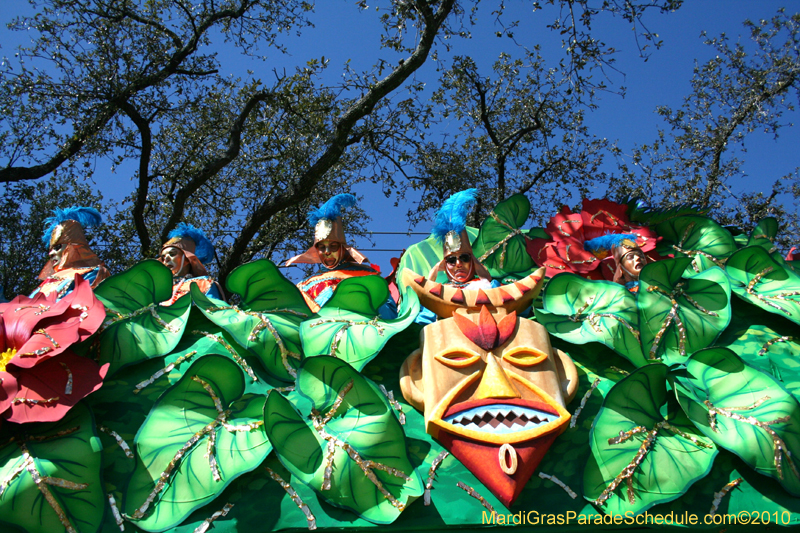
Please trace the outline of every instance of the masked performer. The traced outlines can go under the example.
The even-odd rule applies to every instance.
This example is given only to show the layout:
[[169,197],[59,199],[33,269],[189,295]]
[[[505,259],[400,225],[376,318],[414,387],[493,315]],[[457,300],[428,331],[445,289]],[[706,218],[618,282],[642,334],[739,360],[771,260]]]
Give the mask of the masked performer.
[[431,236],[443,245],[443,259],[430,272],[428,276],[429,280],[435,281],[439,272],[444,271],[447,277],[447,284],[467,290],[487,289],[500,285],[493,282],[489,273],[483,265],[474,257],[471,245],[466,230],[466,218],[476,203],[476,189],[469,189],[454,194],[447,199],[437,213]]
[[638,292],[639,280],[641,271],[647,263],[647,258],[636,242],[637,235],[631,234],[609,234],[584,242],[584,248],[600,259],[605,259],[609,254],[613,256],[616,265],[612,281],[623,285],[631,292]]
[[[297,284],[304,296],[311,310],[315,312],[331,298],[336,287],[343,280],[352,277],[379,274],[379,270],[370,265],[366,257],[353,247],[347,244],[341,220],[341,209],[354,206],[357,198],[350,194],[340,194],[333,197],[319,207],[311,211],[308,216],[309,223],[314,227],[314,245],[305,252],[288,260],[286,266],[300,263],[311,264],[320,264],[322,270]],[[395,318],[396,312],[392,313],[391,305],[385,305],[380,309],[382,318]]]
[[185,223],[181,223],[169,233],[169,240],[163,245],[158,259],[171,270],[173,275],[173,294],[170,300],[161,303],[164,305],[170,305],[189,292],[192,284],[197,284],[203,293],[211,297],[224,300],[224,292],[218,283],[210,277],[204,263],[211,261],[214,256],[214,249],[212,244],[201,230]]
[[43,238],[44,243],[49,246],[48,259],[38,278],[43,282],[31,293],[30,298],[39,293],[47,295],[56,292],[58,300],[72,291],[76,274],[80,274],[93,288],[110,275],[105,265],[89,247],[84,232],[84,228],[97,226],[101,221],[101,215],[96,209],[88,207],[71,207],[64,209],[55,209],[52,216],[45,220],[46,229]]

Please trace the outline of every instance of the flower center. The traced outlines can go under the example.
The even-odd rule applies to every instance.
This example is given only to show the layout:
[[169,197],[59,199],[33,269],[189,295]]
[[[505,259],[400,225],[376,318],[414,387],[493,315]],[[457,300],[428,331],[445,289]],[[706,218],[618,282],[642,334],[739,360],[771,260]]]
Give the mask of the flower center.
[[17,352],[16,348],[9,348],[0,355],[0,372],[5,371],[7,364],[13,359]]

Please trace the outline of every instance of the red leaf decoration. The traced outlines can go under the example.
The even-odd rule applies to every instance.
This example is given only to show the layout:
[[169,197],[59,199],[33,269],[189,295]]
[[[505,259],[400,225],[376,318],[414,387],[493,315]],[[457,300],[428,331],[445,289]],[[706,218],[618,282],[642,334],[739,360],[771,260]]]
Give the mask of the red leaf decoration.
[[498,331],[495,319],[485,306],[482,306],[477,325],[468,318],[454,311],[453,317],[460,331],[472,342],[485,351],[490,351],[497,345]]
[[497,326],[499,337],[497,341],[497,347],[502,345],[515,333],[517,322],[517,316],[515,311],[513,311],[501,319]]

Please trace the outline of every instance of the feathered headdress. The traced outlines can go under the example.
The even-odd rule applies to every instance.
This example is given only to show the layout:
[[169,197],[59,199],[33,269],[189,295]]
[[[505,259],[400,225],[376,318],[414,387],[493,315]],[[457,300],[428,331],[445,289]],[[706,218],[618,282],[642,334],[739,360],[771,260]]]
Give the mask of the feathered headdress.
[[163,247],[167,247],[173,239],[191,239],[195,244],[195,250],[192,251],[202,263],[207,263],[213,260],[214,256],[214,247],[202,230],[184,222],[180,222],[176,228],[169,232],[168,236],[170,239]]
[[98,226],[103,219],[97,209],[90,207],[84,207],[74,206],[63,209],[57,208],[53,210],[53,216],[46,218],[44,222],[46,228],[44,232],[42,240],[46,246],[50,246],[51,242],[52,234],[56,227],[68,220],[73,220],[80,224],[82,228]]
[[600,259],[607,257],[612,253],[614,249],[618,247],[627,241],[636,247],[637,235],[633,234],[607,234],[600,237],[588,240],[584,242],[584,249],[588,251]]
[[438,242],[443,242],[448,233],[453,232],[458,235],[465,230],[468,215],[477,202],[476,198],[477,188],[472,188],[454,194],[447,199],[442,205],[436,215],[435,222],[430,235]]
[[491,276],[482,264],[472,254],[472,248],[466,232],[467,217],[477,202],[476,195],[478,189],[472,188],[454,194],[444,201],[436,216],[430,236],[443,245],[443,259],[431,269],[428,275],[428,279],[435,280],[440,271],[445,271],[446,257],[452,253],[468,252],[471,257],[475,273],[482,279],[491,280]]
[[323,219],[332,221],[338,219],[342,213],[342,209],[354,206],[357,201],[356,197],[351,194],[340,194],[334,196],[317,208],[311,210],[308,215],[308,220],[312,227],[315,227],[319,221]]
[[315,247],[320,241],[327,240],[343,245],[347,253],[342,257],[342,261],[354,261],[360,264],[366,261],[366,257],[353,247],[346,244],[346,238],[341,220],[342,210],[356,205],[357,199],[353,194],[337,194],[318,207],[311,210],[308,215],[308,221],[314,229],[314,241],[312,246],[305,252],[288,260],[286,266],[298,263],[304,263],[309,264],[320,263],[319,255]]

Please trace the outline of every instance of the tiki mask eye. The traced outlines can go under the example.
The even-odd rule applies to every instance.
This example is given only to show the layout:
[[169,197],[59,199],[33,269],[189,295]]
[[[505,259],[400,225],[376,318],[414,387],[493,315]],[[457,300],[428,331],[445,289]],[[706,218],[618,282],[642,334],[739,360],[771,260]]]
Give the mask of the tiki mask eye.
[[502,359],[516,366],[525,367],[533,366],[547,360],[548,354],[532,347],[517,347],[505,352],[504,351]]
[[445,365],[450,367],[459,368],[468,366],[480,360],[481,356],[477,353],[467,349],[461,348],[451,348],[453,349],[446,350],[434,356],[436,360]]

